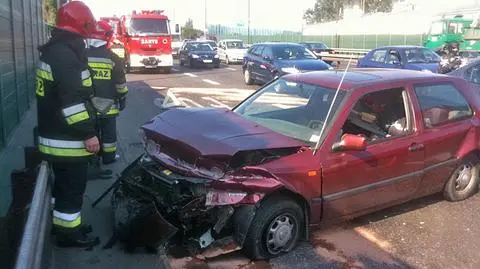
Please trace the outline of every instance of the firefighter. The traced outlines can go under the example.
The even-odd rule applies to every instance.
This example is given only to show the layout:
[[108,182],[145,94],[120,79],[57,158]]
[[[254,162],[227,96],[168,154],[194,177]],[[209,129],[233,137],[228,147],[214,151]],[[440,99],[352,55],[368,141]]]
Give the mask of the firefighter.
[[116,118],[125,107],[127,90],[123,60],[110,50],[107,46],[113,35],[113,30],[110,24],[106,21],[100,20],[97,24],[97,29],[90,36],[88,43],[89,47],[87,51],[89,65],[94,74],[93,78],[93,82],[96,96],[115,100],[115,103],[107,114],[103,115],[98,114],[98,121],[101,144],[101,151],[102,163],[106,165],[115,162],[118,157],[116,153],[117,148],[116,143]]
[[57,25],[52,31],[52,36],[47,43],[39,47],[40,58],[36,71],[36,80],[35,89],[37,102],[38,138],[38,148],[43,159],[48,161],[52,168],[55,177],[55,181],[52,194],[54,198],[53,223],[53,231],[56,235],[56,244],[60,247],[92,247],[100,243],[99,239],[88,235],[92,227],[82,223],[81,212],[86,185],[88,164],[89,158],[99,151],[100,146],[95,129],[95,113],[90,101],[93,95],[92,80],[87,61],[85,39],[95,28],[96,21],[90,10],[83,2],[73,1],[65,4],[59,8],[57,15]]

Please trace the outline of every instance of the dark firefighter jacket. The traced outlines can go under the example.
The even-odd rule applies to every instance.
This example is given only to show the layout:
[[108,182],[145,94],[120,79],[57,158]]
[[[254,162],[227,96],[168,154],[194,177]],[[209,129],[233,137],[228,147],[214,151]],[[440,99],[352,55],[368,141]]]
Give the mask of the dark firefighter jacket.
[[95,96],[100,97],[107,98],[115,100],[115,104],[106,115],[102,115],[102,117],[110,117],[118,116],[119,112],[125,105],[125,100],[128,89],[126,85],[126,81],[123,60],[105,46],[99,47],[90,47],[87,51],[88,63],[93,75],[93,81]]
[[87,152],[84,141],[96,135],[95,124],[95,113],[89,101],[93,94],[92,81],[86,57],[84,40],[79,36],[56,28],[52,33],[52,38],[44,45],[38,48],[41,54],[36,71],[36,89],[38,122],[38,144],[39,150],[46,159],[56,161],[86,161],[91,154]]

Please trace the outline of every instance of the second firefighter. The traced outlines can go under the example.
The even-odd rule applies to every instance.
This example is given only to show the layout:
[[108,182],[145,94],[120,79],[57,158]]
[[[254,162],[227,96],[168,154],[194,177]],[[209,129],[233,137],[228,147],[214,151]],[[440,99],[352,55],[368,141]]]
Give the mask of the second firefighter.
[[100,154],[103,164],[110,164],[115,162],[118,156],[117,151],[116,118],[125,107],[126,103],[126,96],[128,89],[126,85],[126,81],[123,60],[120,58],[108,48],[108,44],[113,35],[113,30],[108,22],[101,20],[97,22],[97,28],[95,32],[91,34],[88,43],[88,49],[87,53],[89,66],[93,72],[93,83],[95,91],[95,96],[105,98],[114,99],[115,103],[106,115],[97,114],[98,120],[97,124],[99,131],[101,143],[101,149]]

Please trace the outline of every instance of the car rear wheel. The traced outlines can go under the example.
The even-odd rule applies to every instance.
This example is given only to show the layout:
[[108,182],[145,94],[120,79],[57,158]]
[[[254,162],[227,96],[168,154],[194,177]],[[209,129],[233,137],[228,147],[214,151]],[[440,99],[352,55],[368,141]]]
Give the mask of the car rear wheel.
[[281,196],[268,198],[264,201],[257,210],[246,237],[243,246],[244,251],[249,258],[256,260],[273,258],[293,250],[296,246],[300,238],[304,228],[304,214],[300,205],[294,201],[286,197]]
[[452,174],[445,186],[443,194],[446,200],[451,201],[459,201],[464,200],[475,194],[478,190],[479,184],[479,175],[480,167],[478,162],[464,160],[456,169]]
[[247,67],[244,71],[244,79],[246,84],[248,85],[252,85],[253,83],[253,79],[251,78],[251,74],[248,68]]

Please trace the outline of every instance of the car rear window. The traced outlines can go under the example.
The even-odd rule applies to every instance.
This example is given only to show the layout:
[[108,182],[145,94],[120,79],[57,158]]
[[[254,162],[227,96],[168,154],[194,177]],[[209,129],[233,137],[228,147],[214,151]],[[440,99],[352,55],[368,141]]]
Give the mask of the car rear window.
[[420,104],[425,125],[428,129],[442,124],[467,118],[473,115],[472,109],[470,108],[469,104],[465,98],[461,93],[453,84],[421,85],[415,86],[415,93]]

